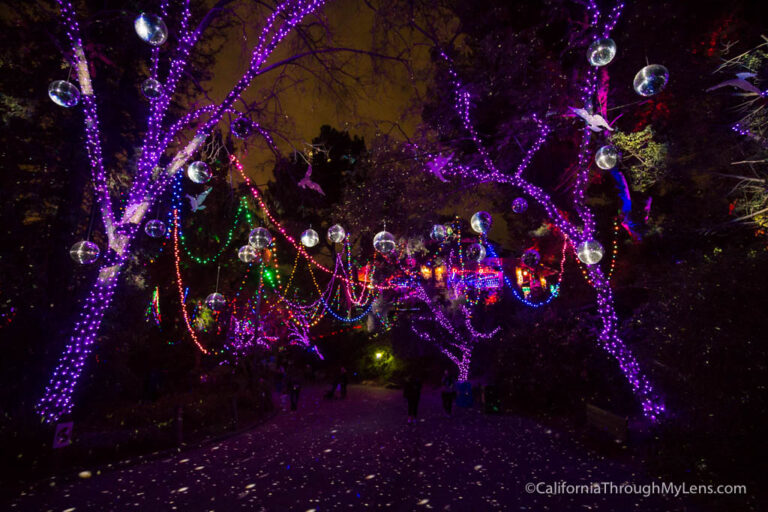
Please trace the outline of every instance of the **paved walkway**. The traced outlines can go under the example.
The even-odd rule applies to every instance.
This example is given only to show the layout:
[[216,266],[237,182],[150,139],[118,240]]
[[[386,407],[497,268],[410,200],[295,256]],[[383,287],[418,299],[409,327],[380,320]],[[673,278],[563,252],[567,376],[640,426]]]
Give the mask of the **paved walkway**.
[[351,386],[347,400],[322,401],[320,388],[304,389],[298,412],[279,413],[274,420],[251,431],[185,451],[175,456],[94,472],[92,477],[51,486],[46,482],[36,484],[15,501],[9,510],[42,511],[226,511],[239,510],[293,512],[387,509],[397,511],[443,510],[460,511],[512,510],[545,511],[654,511],[697,510],[674,498],[606,495],[552,496],[526,493],[526,482],[567,482],[576,484],[601,481],[647,483],[648,479],[635,468],[603,458],[584,448],[567,433],[554,432],[528,419],[515,416],[487,416],[474,409],[457,411],[453,418],[443,417],[437,392],[425,389],[418,424],[406,425],[405,404],[400,391]]

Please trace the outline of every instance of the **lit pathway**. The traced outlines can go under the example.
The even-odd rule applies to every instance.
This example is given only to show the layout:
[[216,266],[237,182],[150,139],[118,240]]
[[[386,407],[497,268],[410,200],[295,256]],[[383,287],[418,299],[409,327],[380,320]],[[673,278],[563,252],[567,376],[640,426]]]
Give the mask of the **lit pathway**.
[[674,498],[604,495],[550,496],[525,493],[525,483],[533,481],[582,483],[600,481],[645,482],[649,480],[626,465],[601,458],[574,441],[569,434],[554,432],[528,419],[515,416],[486,416],[475,410],[459,410],[453,418],[442,417],[437,393],[426,388],[422,403],[422,422],[411,426],[405,423],[405,403],[399,391],[352,386],[347,400],[322,401],[319,388],[305,390],[298,413],[280,413],[275,419],[257,429],[164,458],[101,472],[88,479],[77,479],[51,487],[41,482],[14,503],[10,510],[59,511],[204,511],[259,510],[289,512],[386,509],[398,511],[440,510],[463,511],[508,510],[552,511],[591,510],[653,511],[696,510]]

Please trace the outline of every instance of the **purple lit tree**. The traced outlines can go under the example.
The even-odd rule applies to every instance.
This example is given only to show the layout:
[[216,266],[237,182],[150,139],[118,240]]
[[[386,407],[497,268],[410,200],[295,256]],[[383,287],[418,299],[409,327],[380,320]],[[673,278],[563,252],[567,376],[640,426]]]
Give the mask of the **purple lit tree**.
[[[436,295],[428,293],[423,285],[417,285],[409,296],[425,305],[430,316],[414,316],[411,320],[411,329],[421,340],[431,344],[438,348],[440,352],[455,364],[458,370],[458,381],[468,381],[473,350],[478,343],[493,338],[501,330],[500,326],[487,333],[478,332],[472,325],[472,316],[469,307],[463,304],[458,306],[456,311],[449,311],[447,307],[439,303]],[[433,327],[440,326],[440,334],[435,333]]]
[[[271,134],[257,121],[247,118],[244,114],[258,115],[242,95],[258,76],[282,67],[295,66],[302,57],[314,57],[325,70],[335,69],[320,60],[322,56],[339,52],[365,53],[347,48],[318,47],[317,37],[309,38],[300,24],[305,17],[318,11],[326,0],[287,0],[276,3],[262,24],[258,40],[251,50],[247,69],[221,101],[193,108],[173,121],[169,108],[188,67],[191,52],[216,17],[228,11],[232,0],[219,0],[202,18],[197,26],[192,25],[192,13],[189,0],[182,0],[173,6],[167,1],[159,2],[157,14],[168,20],[175,13],[179,21],[170,38],[175,42],[165,78],[161,76],[161,53],[159,45],[152,48],[150,78],[159,82],[159,92],[152,99],[148,119],[132,182],[123,195],[124,208],[116,209],[110,194],[110,180],[102,149],[102,136],[95,93],[91,78],[93,63],[88,60],[75,7],[70,0],[57,0],[66,37],[66,56],[76,73],[84,119],[85,144],[90,162],[91,177],[108,245],[103,254],[93,288],[85,300],[73,333],[62,354],[37,409],[45,422],[53,422],[72,411],[74,391],[91,352],[104,315],[110,306],[121,276],[148,213],[191,158],[197,153],[222,121],[246,118],[246,128],[266,141],[276,151]],[[291,31],[298,31],[305,47],[276,62],[267,62],[275,50]],[[283,78],[282,73],[274,82]]]
[[[423,163],[426,172],[434,172],[434,162],[440,161],[440,173],[436,176],[442,180],[461,180],[476,184],[510,185],[520,190],[543,210],[547,218],[561,233],[586,266],[588,279],[596,294],[598,312],[602,323],[598,338],[598,345],[616,360],[633,391],[639,399],[645,416],[654,421],[664,410],[664,406],[640,366],[635,356],[618,334],[619,324],[614,305],[614,299],[609,280],[597,263],[602,255],[602,247],[597,240],[596,217],[586,201],[586,191],[589,183],[590,169],[598,142],[602,137],[596,136],[601,130],[590,129],[589,123],[583,129],[571,181],[570,201],[564,205],[557,205],[554,197],[525,177],[526,171],[537,154],[545,144],[552,129],[546,121],[547,112],[532,113],[526,118],[535,125],[536,135],[517,166],[504,169],[497,165],[472,116],[473,96],[458,75],[450,58],[435,30],[424,29],[414,22],[413,26],[419,30],[435,44],[440,62],[445,66],[453,100],[453,108],[458,116],[461,129],[468,136],[471,148],[461,138],[449,147],[427,152]],[[608,100],[608,74],[604,67],[591,66],[586,72],[580,90],[577,107],[585,109],[588,113],[605,114]],[[593,41],[610,37],[624,6],[620,1],[606,14],[601,11],[595,0],[586,2],[589,32]]]

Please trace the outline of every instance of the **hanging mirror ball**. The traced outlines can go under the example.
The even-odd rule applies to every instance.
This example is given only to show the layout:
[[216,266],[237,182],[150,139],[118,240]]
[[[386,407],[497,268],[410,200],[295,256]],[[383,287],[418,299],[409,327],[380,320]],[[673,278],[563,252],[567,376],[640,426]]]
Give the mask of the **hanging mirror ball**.
[[163,93],[163,87],[161,83],[157,80],[153,78],[148,78],[142,83],[141,88],[143,95],[149,99],[153,100],[159,98]]
[[662,91],[668,83],[669,77],[669,71],[664,65],[653,64],[642,68],[636,75],[634,79],[633,86],[636,92],[642,96],[652,96]]
[[215,292],[207,296],[205,300],[205,304],[212,310],[219,310],[223,309],[226,304],[225,297],[221,293]]
[[99,257],[100,251],[99,247],[95,243],[88,241],[80,241],[73,245],[70,250],[70,257],[76,262],[80,264],[89,264],[94,262]]
[[209,166],[205,162],[201,161],[195,161],[188,166],[187,173],[188,178],[193,182],[198,184],[202,184],[207,182],[211,179],[212,175]]
[[258,250],[267,248],[272,240],[271,234],[266,228],[262,227],[258,227],[249,232],[249,244]]
[[387,254],[393,251],[396,247],[396,242],[394,236],[390,233],[386,231],[381,231],[375,235],[373,242],[373,247],[379,252],[383,254]]
[[435,241],[442,242],[446,238],[447,232],[445,226],[440,224],[434,224],[430,233],[430,238]]
[[577,256],[582,263],[589,265],[597,264],[602,258],[604,254],[603,246],[596,240],[588,240],[580,243],[577,247]]
[[478,233],[483,234],[487,233],[490,229],[492,222],[492,217],[488,212],[482,211],[477,212],[471,217],[470,224],[473,230]]
[[333,243],[341,243],[345,240],[346,234],[344,228],[338,224],[335,224],[328,229],[327,235],[329,240]]
[[254,247],[249,244],[241,247],[238,251],[238,257],[242,262],[246,263],[250,263],[257,258],[257,251]]
[[239,138],[244,139],[250,136],[252,132],[252,126],[250,120],[241,117],[236,119],[231,123],[230,128],[231,132],[235,137]]
[[146,222],[144,230],[147,235],[153,238],[159,238],[164,235],[166,230],[164,222],[157,220],[150,220]]
[[168,30],[164,21],[158,16],[150,14],[142,13],[134,20],[134,27],[137,34],[142,40],[153,46],[159,46],[165,43],[168,37]]
[[523,213],[527,211],[528,205],[527,201],[524,197],[519,197],[514,199],[512,203],[512,211],[518,214]]
[[80,95],[78,88],[70,82],[63,80],[55,80],[49,86],[48,93],[51,100],[58,105],[67,108],[73,107],[78,104]]
[[319,237],[318,233],[314,230],[310,228],[310,229],[305,230],[302,234],[300,238],[301,242],[305,247],[310,248],[316,246],[319,242]]
[[486,256],[486,249],[482,244],[478,243],[474,243],[467,248],[467,255],[468,259],[475,261],[482,261]]
[[612,39],[608,38],[595,40],[589,47],[587,53],[588,59],[591,65],[598,67],[604,66],[610,63],[616,55],[616,44]]
[[618,150],[613,146],[607,145],[600,148],[595,155],[595,162],[600,169],[607,170],[614,168],[618,162],[619,155]]
[[523,254],[521,258],[522,262],[527,266],[532,268],[537,266],[540,261],[540,256],[539,252],[535,249],[527,249]]

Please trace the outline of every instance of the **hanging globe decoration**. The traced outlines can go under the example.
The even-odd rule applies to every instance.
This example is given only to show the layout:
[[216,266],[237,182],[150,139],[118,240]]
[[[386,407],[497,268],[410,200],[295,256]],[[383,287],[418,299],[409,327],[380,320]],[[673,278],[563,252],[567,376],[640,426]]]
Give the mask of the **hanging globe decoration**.
[[587,265],[593,265],[599,262],[602,258],[604,254],[603,246],[596,240],[588,240],[580,243],[577,247],[577,256],[581,262]]
[[99,257],[100,251],[99,247],[94,243],[90,241],[79,241],[72,246],[70,250],[70,257],[76,262],[83,265],[92,263]]
[[487,233],[490,229],[492,222],[492,217],[488,212],[482,211],[477,212],[471,217],[470,224],[473,230],[478,233],[483,234]]
[[188,167],[187,171],[187,175],[191,181],[198,184],[202,184],[207,182],[212,178],[212,173],[209,167],[205,162],[201,161],[196,161],[191,163]]
[[591,65],[598,67],[604,66],[610,63],[616,55],[616,44],[611,38],[604,38],[594,41],[589,47],[587,53],[588,59]]
[[652,96],[662,91],[668,83],[669,77],[669,71],[664,65],[653,64],[642,68],[636,75],[634,79],[633,86],[636,92],[642,96]]
[[159,220],[149,220],[145,225],[144,230],[147,235],[153,238],[158,238],[162,237],[165,233],[166,229],[164,222]]
[[233,120],[230,126],[230,131],[235,137],[243,139],[247,138],[251,135],[252,131],[252,125],[249,119],[242,117],[240,117],[234,120]]
[[595,162],[600,169],[607,170],[614,168],[617,165],[619,156],[618,150],[613,145],[607,145],[600,148],[595,155]]
[[386,231],[381,231],[374,236],[373,243],[374,249],[383,254],[388,254],[392,252],[396,247],[396,242],[394,236],[390,233]]
[[524,197],[519,197],[514,199],[512,203],[512,211],[518,214],[523,213],[527,211],[528,205],[527,201]]
[[205,300],[205,304],[211,309],[217,311],[223,309],[226,304],[226,299],[221,293],[215,292],[208,295]]
[[447,231],[444,225],[439,224],[435,224],[432,228],[430,234],[430,238],[436,241],[441,242],[445,239],[447,235]]
[[271,234],[266,228],[262,227],[258,227],[249,232],[249,244],[258,250],[264,249],[268,247],[272,240]]
[[482,244],[478,243],[474,243],[467,248],[467,255],[468,259],[475,261],[482,261],[486,256],[486,249]]
[[255,260],[258,254],[256,249],[252,245],[248,244],[241,247],[238,251],[238,257],[242,262],[246,263],[250,263]]
[[135,31],[142,40],[153,46],[159,46],[165,43],[168,37],[168,30],[164,21],[158,16],[150,14],[142,13],[135,19],[134,24]]
[[346,237],[346,233],[343,227],[338,224],[335,224],[328,229],[327,235],[329,240],[333,243],[342,243]]
[[305,247],[310,248],[316,246],[319,242],[319,236],[317,232],[311,228],[309,228],[303,232],[300,238],[301,242]]
[[153,78],[148,78],[142,83],[141,88],[142,92],[147,99],[153,100],[159,98],[163,93],[163,87],[161,83],[157,80]]
[[79,101],[80,93],[77,87],[69,81],[63,80],[55,80],[49,85],[48,94],[51,100],[58,105],[67,108],[77,105]]
[[532,268],[536,267],[539,263],[541,258],[540,259],[540,254],[537,250],[532,248],[525,251],[521,257],[522,262],[527,266]]

